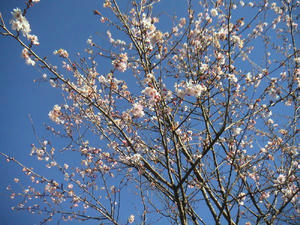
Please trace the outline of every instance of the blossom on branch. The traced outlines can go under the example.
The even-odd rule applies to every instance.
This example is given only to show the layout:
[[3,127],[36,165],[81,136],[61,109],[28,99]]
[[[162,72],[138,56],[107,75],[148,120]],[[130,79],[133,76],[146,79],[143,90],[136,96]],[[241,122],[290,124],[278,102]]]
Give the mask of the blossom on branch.
[[34,45],[39,45],[39,41],[37,36],[35,35],[28,34],[27,37],[28,40]]
[[22,57],[24,58],[27,65],[35,66],[36,63],[31,57],[29,52],[25,47],[22,51]]
[[143,110],[143,106],[142,105],[138,103],[134,103],[133,106],[132,110],[131,108],[131,114],[132,112],[133,116],[138,117],[143,117],[145,114]]
[[22,11],[18,8],[17,8],[13,10],[12,14],[13,18],[10,22],[11,26],[12,24],[12,29],[17,31],[21,31],[25,37],[31,32],[30,25],[27,19],[22,15]]
[[122,72],[125,72],[127,68],[127,64],[128,58],[126,53],[123,53],[119,55],[117,59],[112,61],[112,63],[114,66],[114,68]]
[[62,114],[61,109],[62,108],[58,105],[54,105],[53,110],[50,111],[48,115],[50,119],[54,122],[58,124],[63,124],[64,122],[65,121],[60,118]]
[[58,49],[60,50],[56,50],[52,53],[55,55],[59,55],[60,57],[67,58],[69,57],[69,55],[67,51],[63,49]]
[[135,216],[134,215],[130,215],[128,219],[128,223],[130,223],[130,224],[134,222],[135,218]]

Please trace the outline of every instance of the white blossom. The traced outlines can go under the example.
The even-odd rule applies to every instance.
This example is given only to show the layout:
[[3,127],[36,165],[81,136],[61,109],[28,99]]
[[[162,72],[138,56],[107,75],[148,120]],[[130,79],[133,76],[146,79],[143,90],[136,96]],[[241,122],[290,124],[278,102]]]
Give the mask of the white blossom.
[[127,67],[127,64],[128,58],[126,53],[122,53],[122,55],[121,53],[117,59],[112,61],[112,63],[114,66],[114,68],[122,72],[126,71]]
[[128,223],[130,223],[130,224],[134,222],[135,218],[135,216],[134,215],[130,215],[128,219]]
[[36,63],[33,59],[31,59],[29,51],[25,48],[22,50],[22,56],[25,60],[26,64],[29,65],[35,66],[35,62]]
[[187,83],[186,81],[185,89],[185,93],[188,95],[198,97],[202,94],[202,92],[206,90],[206,87],[200,84],[193,84],[195,83],[191,80],[190,79]]
[[53,110],[50,111],[48,115],[50,119],[56,123],[61,124],[65,123],[63,122],[65,121],[60,118],[60,117],[62,114],[61,110],[60,112],[61,108],[61,107],[57,105],[54,105]]
[[27,19],[22,15],[22,11],[18,8],[17,8],[13,10],[12,14],[13,18],[10,22],[11,26],[12,24],[12,29],[17,31],[21,31],[25,37],[31,32],[30,24],[29,23]]
[[131,111],[133,115],[133,116],[138,117],[143,117],[145,114],[143,110],[143,106],[141,104],[137,103],[133,104],[133,109],[132,107]]
[[215,9],[211,9],[211,11],[210,11],[212,16],[215,17],[218,15],[218,11],[214,8]]

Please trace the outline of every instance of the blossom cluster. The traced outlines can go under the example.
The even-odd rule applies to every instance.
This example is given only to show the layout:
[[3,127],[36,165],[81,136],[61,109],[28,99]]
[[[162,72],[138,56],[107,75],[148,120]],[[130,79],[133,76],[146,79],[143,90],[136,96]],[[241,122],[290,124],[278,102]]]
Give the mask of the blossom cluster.
[[147,87],[141,92],[144,94],[149,97],[149,103],[152,105],[156,103],[156,102],[160,100],[161,96],[160,94],[155,88],[151,87]]
[[25,37],[31,32],[30,24],[29,23],[27,19],[22,15],[22,11],[18,8],[17,8],[13,10],[12,14],[13,18],[10,22],[12,26],[12,29],[17,31],[21,31]]
[[143,106],[139,103],[135,103],[134,102],[133,107],[131,110],[131,114],[132,112],[133,116],[138,117],[143,117],[145,114],[143,110]]
[[30,34],[31,30],[30,25],[28,21],[24,15],[23,17],[22,11],[18,8],[17,8],[13,10],[12,14],[13,18],[10,22],[13,30],[20,31],[21,31],[24,37],[28,37],[26,38],[34,45],[39,45],[38,37],[36,35]]
[[54,105],[53,110],[50,111],[48,115],[51,120],[58,124],[63,124],[64,122],[63,118],[62,120],[61,117],[62,116],[61,107],[58,105]]
[[[138,42],[139,43],[145,47],[145,51],[150,52],[155,48],[155,44],[163,42],[163,39],[164,35],[161,31],[157,29],[155,25],[159,20],[158,18],[154,17],[147,16],[144,12],[139,20],[137,17],[137,13],[135,9],[132,9],[130,13],[133,15],[131,23],[132,24],[131,28],[131,31],[133,36]],[[143,40],[143,43],[140,41]]]
[[[203,92],[206,91],[206,87],[202,84],[195,83],[194,81],[190,80],[175,86],[176,90],[176,94],[181,98],[184,98],[185,95],[189,96],[200,97]],[[179,87],[183,87],[185,89],[180,89]]]
[[59,56],[64,58],[68,58],[69,56],[68,52],[64,49],[58,49],[60,50],[56,50],[52,53],[55,55],[59,55]]
[[34,66],[36,63],[31,57],[29,52],[25,47],[22,51],[22,56],[25,60],[26,64],[29,65]]
[[127,68],[128,62],[128,58],[126,53],[121,53],[118,58],[112,61],[112,63],[115,69],[116,69],[122,72],[125,72]]

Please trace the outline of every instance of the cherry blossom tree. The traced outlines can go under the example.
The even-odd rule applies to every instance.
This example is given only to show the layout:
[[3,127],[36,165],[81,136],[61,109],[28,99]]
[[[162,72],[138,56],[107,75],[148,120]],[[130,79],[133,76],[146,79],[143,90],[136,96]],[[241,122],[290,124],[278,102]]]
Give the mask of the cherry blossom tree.
[[[106,29],[106,43],[99,42],[98,37],[88,38],[86,52],[79,59],[71,55],[64,49],[56,49],[53,54],[61,58],[62,64],[56,67],[38,53],[40,48],[38,37],[33,34],[26,16],[39,1],[28,0],[24,9],[15,8],[12,12],[12,18],[1,18],[1,37],[14,39],[19,46],[26,64],[37,68],[52,87],[63,93],[64,98],[60,99],[47,116],[53,121],[47,128],[50,133],[49,137],[33,144],[30,155],[43,162],[47,167],[60,172],[58,176],[46,175],[21,162],[17,158],[1,153],[7,160],[18,164],[31,181],[31,185],[18,192],[11,186],[11,197],[21,200],[14,209],[45,214],[44,224],[55,218],[59,220],[94,221],[98,224],[248,224],[299,224],[299,194],[297,125],[299,111],[300,53],[296,45],[297,23],[300,2],[296,0],[258,0],[253,2],[232,0],[198,1],[187,0],[181,16],[174,16],[168,21],[164,20],[160,0],[140,0],[124,1],[110,0],[100,1],[102,5],[94,11],[95,17]],[[132,196],[135,211],[128,213],[123,196],[127,194]],[[66,143],[63,147],[55,145],[57,139]],[[24,182],[16,177],[15,183]]]

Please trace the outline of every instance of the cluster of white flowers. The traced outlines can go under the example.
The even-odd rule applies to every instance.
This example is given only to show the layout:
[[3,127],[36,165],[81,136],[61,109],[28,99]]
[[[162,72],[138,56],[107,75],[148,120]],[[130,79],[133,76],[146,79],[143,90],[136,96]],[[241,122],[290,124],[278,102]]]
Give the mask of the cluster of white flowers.
[[134,103],[133,106],[132,110],[131,108],[131,114],[132,112],[133,116],[138,117],[143,117],[145,114],[143,110],[143,106],[142,105],[138,103]]
[[147,83],[151,84],[151,82],[155,80],[155,78],[153,74],[152,73],[148,73],[146,76],[145,80],[144,78],[144,83],[147,84],[149,84]]
[[147,87],[141,92],[144,94],[149,97],[150,97],[150,103],[154,104],[156,102],[159,100],[160,100],[161,96],[160,95],[156,89],[152,87]]
[[[159,43],[163,41],[164,34],[160,31],[156,29],[155,23],[159,23],[159,19],[155,17],[149,17],[144,13],[143,13],[140,19],[133,18],[132,20],[132,24],[133,26],[131,28],[133,35],[139,39],[143,36],[143,45],[145,45],[145,49],[147,49],[147,51],[151,51],[155,48],[155,43]],[[135,10],[134,9],[131,13],[136,14]],[[159,55],[156,56],[159,57]]]
[[58,49],[60,50],[56,50],[52,53],[55,55],[57,55],[57,53],[60,57],[67,58],[69,57],[69,55],[67,51],[63,49]]
[[139,153],[137,153],[131,156],[121,156],[119,157],[120,161],[122,161],[124,163],[139,165],[140,165],[142,157]]
[[83,96],[93,98],[93,94],[96,93],[97,93],[97,85],[91,86],[92,85],[83,84],[82,86],[77,88],[77,91],[81,93]]
[[286,181],[286,176],[282,174],[280,174],[275,181],[275,183],[280,184],[284,184]]
[[189,80],[183,85],[184,89],[185,90],[180,89],[176,89],[177,95],[182,98],[183,97],[186,95],[191,96],[200,97],[202,93],[202,92],[207,90],[205,86],[204,85],[195,83],[191,80]]
[[62,115],[61,108],[59,105],[54,105],[53,110],[50,111],[48,115],[51,120],[58,124],[63,124],[64,122],[65,121],[61,119],[60,116]]
[[218,11],[214,8],[212,10],[211,8],[211,12],[210,10],[212,16],[215,17],[218,15]]
[[28,34],[27,37],[28,40],[34,45],[39,45],[39,41],[37,36],[35,35]]
[[233,130],[234,135],[239,135],[241,133],[242,129],[238,127]]
[[231,81],[236,83],[238,80],[235,75],[231,73],[232,74],[228,74],[228,79]]
[[109,42],[116,46],[122,46],[121,50],[122,48],[124,51],[124,47],[126,44],[126,42],[122,40],[119,39],[115,40],[112,36],[111,32],[109,30],[106,32],[109,39]]
[[11,25],[13,30],[20,31],[23,33],[23,36],[27,37],[28,40],[34,45],[39,45],[38,37],[36,35],[32,35],[30,34],[31,30],[30,25],[28,21],[22,13],[21,9],[17,8],[13,10],[12,14],[13,18],[10,22]]
[[244,202],[246,198],[246,194],[243,192],[241,192],[238,196],[239,200],[238,198],[239,205],[244,205]]
[[142,14],[142,18],[141,22],[142,26],[146,29],[150,29],[152,25],[151,21],[151,17],[147,17],[145,13]]
[[137,153],[133,155],[130,159],[130,160],[136,164],[138,164],[141,160],[141,155]]
[[22,57],[24,58],[27,65],[31,65],[34,66],[36,62],[35,61],[31,59],[29,51],[25,48],[22,50]]
[[244,44],[244,43],[243,39],[242,41],[240,37],[236,35],[232,35],[231,37],[231,41],[236,44],[237,44],[239,48],[243,48]]
[[208,64],[202,63],[200,67],[200,71],[203,73],[207,71],[209,68]]
[[25,37],[31,32],[30,24],[29,23],[27,19],[22,15],[22,11],[18,8],[17,8],[13,10],[12,14],[13,18],[10,22],[11,26],[12,24],[12,29],[17,31],[21,31]]
[[114,68],[122,72],[126,71],[127,67],[128,63],[127,65],[128,58],[126,53],[123,53],[119,55],[119,59],[118,57],[117,59],[112,61],[112,63],[114,66]]
[[[31,43],[33,45],[39,45],[39,41],[37,36],[35,35],[30,34],[31,30],[30,25],[28,21],[22,13],[21,9],[17,8],[15,8],[11,13],[13,17],[10,22],[11,25],[13,30],[20,31],[21,31],[24,37],[28,37],[27,38]],[[35,61],[30,58],[30,55],[27,49],[23,49],[22,54],[22,56],[25,60],[26,64],[34,66],[35,65]],[[32,0],[32,2],[37,2],[40,0]]]

